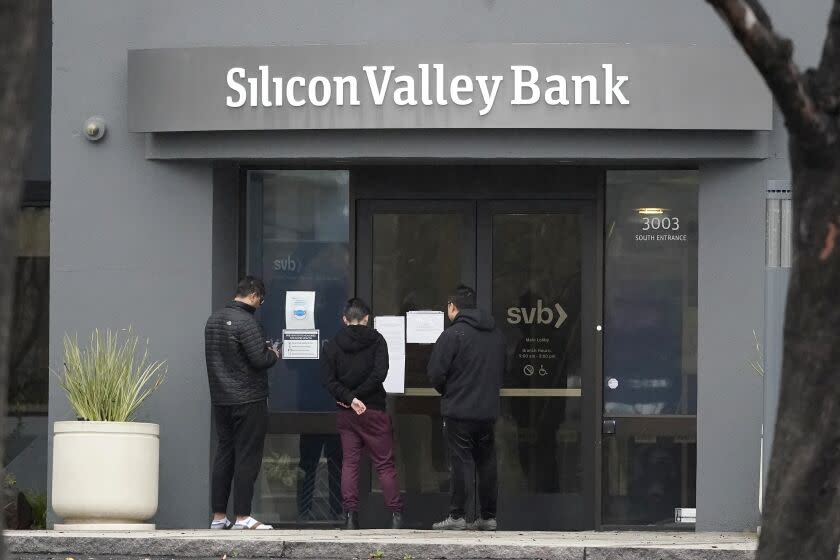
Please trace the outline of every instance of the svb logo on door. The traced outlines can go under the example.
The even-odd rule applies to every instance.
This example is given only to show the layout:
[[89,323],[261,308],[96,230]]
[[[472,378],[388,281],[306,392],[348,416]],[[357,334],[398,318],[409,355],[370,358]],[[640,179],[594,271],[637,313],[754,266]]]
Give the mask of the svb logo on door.
[[528,325],[535,324],[552,325],[553,323],[554,328],[559,328],[568,316],[565,311],[559,303],[555,303],[553,307],[545,307],[541,299],[538,299],[536,307],[529,308],[519,307],[510,307],[507,311],[507,322],[510,324],[516,324],[523,323]]

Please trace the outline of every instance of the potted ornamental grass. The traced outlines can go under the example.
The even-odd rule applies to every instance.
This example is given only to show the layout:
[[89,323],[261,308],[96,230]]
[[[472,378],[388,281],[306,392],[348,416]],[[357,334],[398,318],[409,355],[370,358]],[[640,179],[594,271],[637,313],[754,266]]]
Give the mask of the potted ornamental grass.
[[158,503],[159,461],[159,425],[133,421],[139,408],[164,380],[166,372],[165,362],[149,360],[148,341],[142,347],[138,336],[130,329],[119,332],[94,330],[87,345],[81,345],[76,337],[64,336],[64,371],[56,374],[78,420],[55,422],[54,427],[51,505],[54,512],[65,521],[55,526],[55,530],[152,530],[155,526],[147,521],[156,514]]

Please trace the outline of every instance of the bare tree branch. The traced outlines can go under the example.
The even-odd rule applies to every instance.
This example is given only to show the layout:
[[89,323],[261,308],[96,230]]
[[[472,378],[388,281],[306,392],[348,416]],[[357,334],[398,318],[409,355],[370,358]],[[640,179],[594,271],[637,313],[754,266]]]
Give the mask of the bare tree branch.
[[745,0],[746,3],[753,12],[760,23],[769,30],[772,31],[773,29],[772,21],[759,0]]
[[834,0],[831,14],[829,19],[827,35],[824,44],[821,59],[817,70],[816,81],[817,92],[815,101],[820,109],[835,116],[840,108],[840,0]]
[[759,0],[706,0],[722,17],[766,81],[784,116],[789,131],[805,141],[817,140],[821,143],[834,144],[837,135],[835,125],[820,109],[810,95],[808,85],[792,58],[793,46],[790,40],[776,34],[773,30],[771,21]]

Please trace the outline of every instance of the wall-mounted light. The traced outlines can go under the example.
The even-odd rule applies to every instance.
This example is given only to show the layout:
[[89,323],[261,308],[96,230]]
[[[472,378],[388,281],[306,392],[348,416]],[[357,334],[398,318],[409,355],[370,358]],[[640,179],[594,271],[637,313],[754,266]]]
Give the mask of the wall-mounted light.
[[104,119],[99,116],[92,116],[85,121],[83,128],[84,136],[90,141],[95,142],[101,140],[105,135],[107,127]]
[[654,207],[645,207],[636,209],[636,213],[644,215],[660,215],[665,213],[669,209]]

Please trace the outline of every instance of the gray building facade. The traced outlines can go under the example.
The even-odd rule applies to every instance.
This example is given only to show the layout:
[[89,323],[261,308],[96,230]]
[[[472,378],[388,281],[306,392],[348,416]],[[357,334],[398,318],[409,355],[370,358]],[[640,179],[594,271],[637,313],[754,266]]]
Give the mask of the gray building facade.
[[[337,302],[354,293],[370,299],[383,316],[442,305],[435,290],[451,280],[475,282],[482,300],[502,322],[508,313],[513,360],[500,430],[503,508],[537,504],[516,528],[573,529],[672,525],[675,508],[696,508],[696,530],[751,530],[758,524],[762,425],[772,413],[776,372],[785,271],[767,269],[768,194],[789,178],[784,126],[768,94],[715,13],[701,0],[470,2],[175,2],[85,1],[53,3],[52,46],[49,363],[60,366],[64,333],[85,335],[95,328],[132,328],[149,339],[153,356],[168,360],[169,377],[139,416],[161,424],[160,507],[155,523],[162,528],[201,528],[208,520],[212,426],[203,351],[203,325],[209,313],[228,299],[242,273],[260,273],[275,295],[260,319],[279,336],[284,291],[300,288],[324,293],[319,326],[327,338]],[[291,363],[272,374],[272,435],[256,511],[268,522],[305,527],[334,520],[335,445],[331,413],[308,366]],[[543,102],[515,108],[507,75],[486,121],[476,81],[474,106],[370,104],[362,64],[411,67],[439,61],[473,76],[561,60],[569,76],[601,73],[605,60],[618,60],[612,70],[629,76],[628,105],[571,101],[561,118]],[[399,467],[418,520],[440,503],[446,480],[435,434],[434,398],[410,376],[426,350],[408,346],[405,394],[391,398],[398,436],[427,450]],[[278,75],[358,75],[360,106],[275,106],[226,106],[226,70],[241,66],[258,78],[261,61],[270,59]],[[794,40],[800,65],[816,64],[829,10],[829,0],[766,1],[776,27]],[[553,293],[569,320],[547,335],[538,324],[520,332],[532,305],[540,318],[550,298]],[[49,379],[49,423],[73,416],[58,383]],[[769,351],[765,378],[751,375],[755,332]],[[104,118],[108,133],[99,143],[86,140],[81,127],[91,115]],[[426,263],[427,281],[409,286],[413,259]],[[669,240],[637,237],[655,225]],[[371,481],[367,504],[378,509],[376,485]],[[549,349],[524,349],[536,339],[552,341]],[[306,268],[310,276],[289,274],[289,263]],[[463,242],[465,248],[450,260],[443,254]],[[544,379],[519,372],[546,368]],[[675,216],[694,229],[673,229]],[[561,525],[543,522],[550,511]]]

